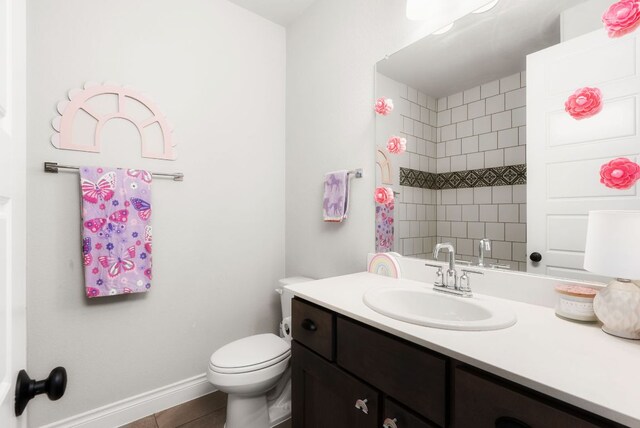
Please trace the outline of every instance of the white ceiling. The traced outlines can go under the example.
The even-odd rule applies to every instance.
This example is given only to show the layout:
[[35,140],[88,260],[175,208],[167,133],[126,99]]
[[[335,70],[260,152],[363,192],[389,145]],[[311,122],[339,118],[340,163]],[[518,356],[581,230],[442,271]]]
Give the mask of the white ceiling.
[[480,14],[470,14],[457,21],[452,30],[441,35],[430,35],[395,53],[385,60],[378,62],[377,71],[395,80],[406,84],[436,98],[453,94],[509,75],[524,70],[526,65],[526,55],[556,44],[560,42],[560,12],[585,1],[583,0],[501,0],[496,7],[488,12]]
[[316,0],[228,0],[239,6],[249,10],[269,20],[285,27],[302,14],[305,9]]

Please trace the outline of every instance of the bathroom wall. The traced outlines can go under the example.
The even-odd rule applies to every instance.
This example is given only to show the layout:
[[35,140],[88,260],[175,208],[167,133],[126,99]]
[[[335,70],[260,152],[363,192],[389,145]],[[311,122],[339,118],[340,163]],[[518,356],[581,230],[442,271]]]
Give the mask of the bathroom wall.
[[[287,114],[286,187],[286,267],[288,275],[303,274],[318,278],[366,270],[365,252],[374,250],[374,203],[373,198],[375,158],[374,142],[375,120],[373,111],[375,70],[373,65],[385,56],[415,41],[484,4],[488,0],[440,1],[439,10],[426,21],[417,22],[407,21],[405,13],[406,0],[318,0],[307,9],[304,14],[287,29]],[[326,224],[321,221],[323,174],[329,170],[365,167],[365,178],[353,182],[350,217],[344,224]]]
[[[276,331],[280,303],[274,290],[277,279],[284,276],[285,92],[285,29],[223,0],[187,0],[179,3],[168,0],[113,1],[83,0],[28,1],[28,9],[28,369],[30,375],[41,380],[56,365],[66,366],[69,377],[66,395],[56,403],[40,397],[29,405],[30,426],[37,427],[204,373],[212,350],[230,341],[254,333]],[[74,165],[84,164],[147,168],[154,171],[184,172],[184,183],[158,178],[153,185],[154,265],[153,288],[146,294],[89,300],[85,299],[80,247],[78,173],[45,174],[42,170],[44,160]],[[87,81],[106,81],[128,84],[152,96],[174,126],[179,159],[174,162],[140,158],[139,135],[129,123],[114,121],[107,126],[104,153],[96,154],[57,150],[49,144],[56,103]]]

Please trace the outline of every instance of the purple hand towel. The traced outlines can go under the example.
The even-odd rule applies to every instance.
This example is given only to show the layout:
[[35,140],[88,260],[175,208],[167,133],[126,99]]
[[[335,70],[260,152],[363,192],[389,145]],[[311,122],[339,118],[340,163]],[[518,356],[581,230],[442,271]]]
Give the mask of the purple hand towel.
[[323,209],[323,217],[325,222],[341,222],[347,218],[349,203],[349,176],[347,170],[342,170],[329,173],[325,175]]
[[145,292],[151,287],[151,272],[152,230],[150,221],[151,215],[151,187],[152,177],[150,173],[142,170],[102,168],[98,167],[80,167],[80,173],[82,200],[83,263],[85,268],[85,283],[86,293],[89,298],[130,293]]

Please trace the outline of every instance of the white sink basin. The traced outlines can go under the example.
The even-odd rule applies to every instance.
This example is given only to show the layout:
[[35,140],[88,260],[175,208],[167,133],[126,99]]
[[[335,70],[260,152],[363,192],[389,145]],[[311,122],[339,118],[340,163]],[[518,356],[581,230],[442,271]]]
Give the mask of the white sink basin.
[[363,297],[364,303],[373,310],[383,315],[399,320],[415,324],[443,329],[476,331],[501,329],[509,327],[516,323],[516,315],[512,310],[496,301],[476,297],[466,298],[446,295],[432,290],[426,287],[387,287],[371,290],[365,293]]

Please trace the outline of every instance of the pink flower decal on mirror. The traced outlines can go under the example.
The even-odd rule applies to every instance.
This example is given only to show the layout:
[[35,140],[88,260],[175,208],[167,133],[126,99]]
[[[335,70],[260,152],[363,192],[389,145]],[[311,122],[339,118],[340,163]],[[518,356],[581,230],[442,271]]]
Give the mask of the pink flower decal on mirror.
[[387,149],[389,153],[396,154],[403,154],[406,150],[406,139],[396,136],[391,136],[387,143]]
[[610,188],[622,190],[628,189],[634,185],[640,178],[640,165],[626,158],[617,158],[601,166],[600,175],[601,177],[600,182]]
[[375,112],[378,114],[385,116],[389,115],[392,111],[394,107],[393,101],[389,98],[381,97],[376,100],[375,107]]
[[584,87],[577,90],[569,97],[565,103],[565,111],[571,115],[574,119],[579,120],[591,117],[599,113],[602,109],[602,94],[599,88]]
[[636,30],[640,25],[640,0],[620,0],[610,6],[608,10],[602,15],[602,20],[608,33],[609,37],[614,38],[621,37]]
[[392,189],[387,187],[377,187],[375,190],[375,194],[374,198],[377,203],[382,204],[386,204],[394,201],[394,194]]

